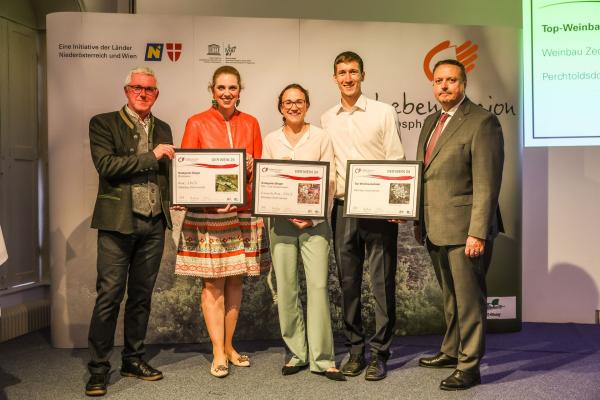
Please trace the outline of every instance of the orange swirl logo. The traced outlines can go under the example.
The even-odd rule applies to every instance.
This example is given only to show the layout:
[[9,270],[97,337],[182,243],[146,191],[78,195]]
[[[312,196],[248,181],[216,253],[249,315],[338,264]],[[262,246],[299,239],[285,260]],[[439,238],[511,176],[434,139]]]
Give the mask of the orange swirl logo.
[[450,40],[445,40],[433,47],[426,55],[423,62],[423,69],[426,76],[431,82],[433,80],[432,61],[436,54],[452,47],[455,47],[455,58],[464,65],[467,73],[470,73],[476,66],[475,62],[478,57],[477,53],[478,45],[469,40],[466,41],[460,45],[451,45]]

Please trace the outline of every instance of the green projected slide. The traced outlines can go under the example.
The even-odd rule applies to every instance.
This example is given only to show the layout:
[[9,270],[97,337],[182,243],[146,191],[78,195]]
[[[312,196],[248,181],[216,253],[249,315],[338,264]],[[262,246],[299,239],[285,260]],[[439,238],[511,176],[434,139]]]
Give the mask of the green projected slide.
[[543,0],[523,0],[524,120],[524,146],[577,146],[600,145],[600,0],[575,1]]

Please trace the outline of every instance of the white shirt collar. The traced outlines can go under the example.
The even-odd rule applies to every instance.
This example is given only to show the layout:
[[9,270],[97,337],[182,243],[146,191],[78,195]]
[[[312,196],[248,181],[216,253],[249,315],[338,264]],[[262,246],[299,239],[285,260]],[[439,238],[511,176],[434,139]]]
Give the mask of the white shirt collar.
[[[351,111],[355,111],[355,110],[359,109],[363,111],[366,111],[367,103],[367,98],[365,95],[361,93],[361,94],[354,105],[352,107]],[[336,113],[337,114],[338,114],[344,111],[344,108],[340,99],[339,107]]]

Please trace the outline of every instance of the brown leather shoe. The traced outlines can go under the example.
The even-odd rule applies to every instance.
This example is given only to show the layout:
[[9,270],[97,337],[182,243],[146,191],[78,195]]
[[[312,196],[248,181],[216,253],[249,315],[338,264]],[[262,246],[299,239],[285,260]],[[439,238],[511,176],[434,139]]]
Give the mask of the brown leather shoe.
[[436,355],[432,357],[425,357],[419,359],[419,366],[429,368],[456,368],[458,362],[457,358],[449,356],[441,352]]
[[474,372],[467,372],[456,369],[450,376],[440,382],[440,390],[454,391],[468,389],[481,383],[481,379],[480,375],[478,371]]
[[121,371],[121,375],[125,377],[135,377],[143,380],[150,381],[154,381],[159,380],[163,378],[162,372],[152,367],[147,363],[143,360],[139,359],[127,360],[124,359],[122,362]]

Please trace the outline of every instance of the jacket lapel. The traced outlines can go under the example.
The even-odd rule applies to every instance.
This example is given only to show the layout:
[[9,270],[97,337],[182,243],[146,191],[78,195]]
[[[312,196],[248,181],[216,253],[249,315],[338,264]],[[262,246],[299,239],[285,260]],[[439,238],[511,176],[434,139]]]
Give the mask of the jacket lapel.
[[133,144],[137,150],[137,146],[140,139],[137,134],[136,126],[127,112],[125,106],[118,112],[123,122],[129,129],[127,133],[122,135],[122,139],[125,144],[129,147]]
[[437,155],[443,147],[452,137],[457,131],[464,121],[466,115],[469,111],[471,102],[468,98],[466,98],[459,107],[446,126],[437,142],[430,159],[428,166],[432,164]]

